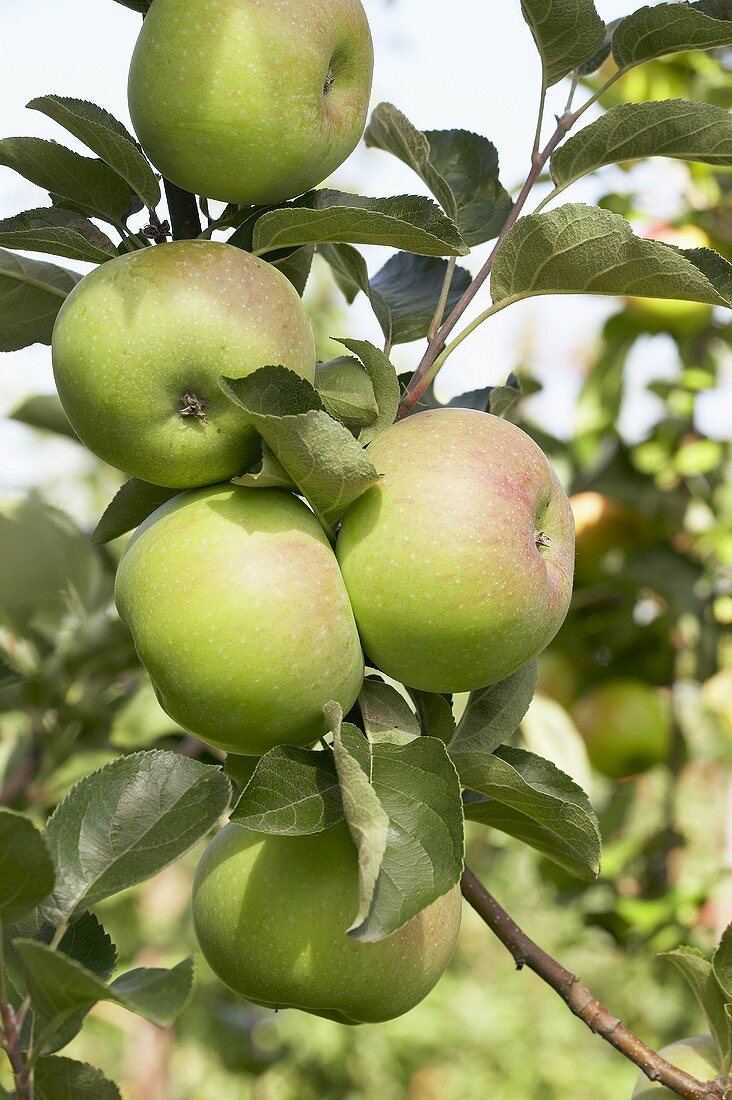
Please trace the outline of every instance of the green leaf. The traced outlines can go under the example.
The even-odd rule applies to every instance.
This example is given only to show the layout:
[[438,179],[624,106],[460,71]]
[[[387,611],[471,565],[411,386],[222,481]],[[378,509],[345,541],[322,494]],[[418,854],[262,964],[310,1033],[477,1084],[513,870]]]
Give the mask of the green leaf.
[[0,923],[10,924],[36,907],[53,890],[55,878],[52,860],[42,835],[29,819],[8,809],[0,808]]
[[371,380],[378,408],[378,417],[376,421],[361,432],[359,438],[361,443],[365,446],[372,442],[392,426],[396,418],[401,392],[395,368],[387,356],[383,352],[368,341],[341,338],[337,341],[359,358]]
[[57,870],[57,888],[45,908],[48,919],[55,924],[82,912],[103,899],[155,875],[186,852],[212,828],[229,803],[229,783],[220,770],[170,752],[150,751],[123,757],[78,784],[55,810],[47,825],[46,836]]
[[457,209],[453,218],[465,242],[472,248],[495,238],[500,233],[513,206],[512,199],[499,181],[499,162],[497,148],[485,137],[467,130],[426,131],[432,164],[438,169],[453,192]]
[[588,881],[596,877],[600,868],[601,842],[597,820],[586,793],[550,762],[523,750],[503,746],[493,754],[462,752],[454,757],[463,786],[484,796],[487,800],[467,801],[465,812],[468,819],[496,828],[531,846],[575,876]]
[[37,342],[50,345],[55,318],[67,295],[81,279],[81,275],[50,263],[16,255],[0,248],[0,351],[8,352],[18,350]]
[[[389,935],[458,883],[463,864],[463,817],[459,781],[444,745],[434,738],[418,737],[407,744],[371,743],[354,726],[340,726],[340,709],[334,706],[325,709],[335,737],[335,755],[346,817],[359,852],[361,886],[359,919],[365,914],[367,899],[371,898],[367,916],[350,931],[357,939],[371,943]],[[384,814],[387,826],[384,845]]]
[[36,429],[47,431],[63,436],[78,442],[78,438],[71,427],[58,397],[54,394],[43,394],[27,398],[9,414],[11,419]]
[[[421,257],[402,252],[392,257],[371,280],[365,260],[355,247],[343,244],[326,244],[319,247],[318,252],[329,265],[337,285],[350,305],[360,291],[367,296],[387,342],[394,345],[425,338],[436,310],[447,271],[447,261],[429,257]],[[451,311],[469,284],[470,276],[463,268],[457,268],[453,275],[446,310]]]
[[605,36],[605,24],[598,14],[592,0],[522,0],[522,13],[530,28],[542,61],[545,87],[551,87],[596,54],[602,47]]
[[729,988],[725,988],[725,980],[730,974],[720,976],[719,971],[723,971],[730,960],[724,958],[730,950],[729,938],[726,944],[724,936],[722,942],[711,963],[701,952],[691,946],[682,946],[675,950],[663,953],[659,955],[673,964],[682,974],[691,988],[708,1022],[710,1032],[716,1042],[721,1055],[727,1066],[732,1056],[732,1030],[724,1005],[730,1002]]
[[292,479],[265,442],[261,439],[261,453],[259,458],[250,470],[233,480],[234,484],[246,486],[253,488],[280,488],[297,493],[297,488]]
[[120,1094],[116,1084],[104,1077],[100,1070],[89,1065],[63,1057],[47,1056],[38,1059],[34,1072],[34,1093],[37,1100],[120,1100]]
[[454,737],[449,746],[450,754],[455,761],[464,753],[472,758],[478,755],[490,755],[500,745],[508,741],[518,729],[529,707],[536,688],[538,672],[536,662],[531,662],[506,679],[496,684],[471,693],[464,713],[457,727]]
[[295,288],[302,298],[310,273],[315,252],[315,245],[309,245],[298,249],[279,260],[271,260],[272,264],[276,267],[285,275]]
[[430,144],[426,134],[416,128],[400,110],[390,103],[382,102],[374,109],[364,135],[366,145],[392,154],[414,171],[423,181],[453,221],[457,215],[457,204],[451,188],[437,167],[432,163]]
[[254,773],[243,792],[231,816],[231,821],[263,833],[298,836],[319,833],[343,820],[343,807],[332,752],[300,749],[292,746],[277,746],[257,761]]
[[583,789],[590,792],[593,785],[593,777],[585,742],[565,708],[553,699],[538,693],[534,698],[521,725],[521,733],[524,747],[553,763]]
[[426,736],[435,737],[447,744],[451,742],[455,734],[456,724],[450,698],[446,696],[422,691],[415,689],[409,689],[410,696],[415,704],[422,734]]
[[111,983],[110,990],[119,1004],[162,1028],[171,1026],[186,1006],[193,990],[194,966],[192,958],[187,958],[171,969],[157,968],[139,968],[126,972]]
[[[116,949],[111,939],[97,918],[88,912],[70,926],[61,939],[58,949],[62,954],[75,960],[106,981],[110,977],[116,963]],[[39,909],[35,910],[4,930],[4,939],[6,974],[10,999],[17,1005],[23,1000],[27,992],[21,959],[13,945],[14,940],[34,940],[49,946],[54,936],[54,928],[42,919]]]
[[512,302],[535,295],[558,294],[580,294],[633,295],[694,301],[729,307],[732,300],[732,265],[710,249],[679,250],[669,245],[636,237],[625,219],[609,211],[581,204],[570,204],[548,213],[531,215],[521,219],[507,234],[496,256],[491,285],[494,302]]
[[732,1004],[732,925],[728,925],[718,947],[712,959],[712,965],[714,974],[727,1002]]
[[557,187],[564,189],[577,180],[605,165],[656,156],[727,167],[732,165],[732,118],[728,111],[716,106],[684,100],[669,100],[663,102],[629,103],[616,106],[567,141],[553,156],[551,164],[552,176]]
[[421,730],[416,716],[403,696],[392,686],[379,679],[366,678],[359,696],[359,703],[366,733],[370,741],[375,742],[391,741],[396,744],[403,744],[420,736]]
[[137,478],[132,478],[123,484],[105,510],[91,537],[92,543],[99,545],[109,542],[134,529],[158,508],[180,493],[180,490],[166,488],[148,483]]
[[261,255],[274,250],[311,244],[327,243],[376,244],[432,256],[457,256],[467,254],[468,250],[454,224],[430,199],[420,196],[398,196],[380,199],[327,190],[311,192],[286,208],[273,210],[259,218],[254,228],[253,247],[256,254]]
[[49,117],[63,127],[89,148],[120,176],[139,197],[146,207],[154,208],[160,202],[161,196],[158,179],[134,138],[124,126],[107,111],[87,101],[66,97],[48,95],[33,99],[27,105],[29,109],[37,110]]
[[54,207],[31,209],[9,218],[0,220],[0,245],[11,248],[42,252],[97,264],[103,263],[117,254],[113,242],[92,223],[77,213]]
[[523,385],[516,375],[511,374],[504,386],[495,386],[490,389],[489,410],[493,415],[504,418],[510,418],[510,415],[517,406],[524,393]]
[[598,71],[609,57],[612,51],[612,39],[615,30],[622,20],[622,16],[607,23],[603,43],[594,55],[584,63],[578,67],[578,71],[582,76],[590,75]]
[[241,379],[221,378],[221,385],[226,395],[243,409],[249,422],[256,428],[281,465],[310,503],[326,529],[330,529],[355,499],[378,480],[378,475],[363,449],[346,428],[326,413],[319,395],[311,384],[286,368],[279,366],[267,366]]
[[[110,976],[116,963],[116,950],[109,936],[94,915],[87,912],[71,926],[62,937],[58,951],[84,966],[105,982]],[[55,930],[43,920],[37,910],[5,932],[5,960],[10,995],[15,1004],[20,1004],[28,993],[25,968],[13,941],[31,939],[46,945],[51,944]],[[65,1018],[45,1044],[46,1053],[52,1053],[66,1046],[82,1027],[88,1008],[84,1008]],[[27,1047],[36,1028],[43,1029],[49,1021],[38,1006],[34,1005],[32,1016],[27,1022],[23,1032],[23,1043]]]
[[[369,277],[366,261],[360,252],[352,246],[347,244],[322,244],[317,246],[317,252],[328,264],[338,287],[350,306],[359,293],[364,292],[368,297],[370,290]],[[375,311],[377,306],[372,301]]]
[[[392,257],[371,280],[369,298],[381,302],[381,309],[376,312],[387,340],[394,345],[409,343],[426,338],[438,304],[448,269],[448,261],[401,252]],[[444,316],[451,312],[471,282],[471,276],[465,269],[457,267],[453,273]]]
[[225,772],[234,785],[236,793],[244,791],[255,773],[261,758],[253,756],[239,756],[231,753],[227,753],[224,765]]
[[44,944],[29,940],[16,940],[14,944],[24,967],[27,985],[35,1011],[41,1014],[44,1039],[50,1040],[69,1018],[101,1001],[111,1001],[161,1027],[169,1027],[184,1008],[191,993],[193,978],[193,964],[191,959],[185,960],[171,970],[142,968],[128,972],[109,985],[83,965]]
[[454,130],[421,132],[399,109],[389,103],[381,103],[375,108],[365,134],[366,145],[388,152],[397,157],[420,177],[458,228],[464,241],[472,247],[498,235],[512,206],[511,198],[500,183],[497,150],[488,139],[465,130]]
[[144,14],[149,10],[152,0],[116,0],[116,2],[134,11]]
[[125,221],[131,207],[131,192],[124,180],[103,161],[87,158],[55,142],[34,137],[14,137],[0,140],[0,165],[5,165],[47,191],[56,199],[62,200],[62,204],[73,203],[73,208],[90,217],[96,217],[116,225]]
[[357,850],[359,870],[359,904],[348,934],[361,933],[372,909],[377,883],[381,873],[389,834],[389,819],[371,783],[371,770],[366,756],[366,770],[361,762],[366,741],[357,728],[336,720],[333,724],[334,745],[333,749],[345,817]]
[[329,415],[338,420],[351,430],[358,430],[376,422],[379,412],[372,382],[360,361],[351,357],[340,357],[317,366],[315,386]]
[[643,7],[621,21],[613,35],[612,50],[616,63],[622,71],[646,61],[673,53],[720,48],[732,44],[732,7],[728,0],[702,0],[692,4],[675,2]]

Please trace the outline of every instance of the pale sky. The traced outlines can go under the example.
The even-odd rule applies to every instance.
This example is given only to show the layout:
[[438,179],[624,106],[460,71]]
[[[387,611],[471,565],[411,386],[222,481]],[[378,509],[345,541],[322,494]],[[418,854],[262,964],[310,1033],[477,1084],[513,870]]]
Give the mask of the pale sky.
[[[539,73],[529,32],[521,17],[519,0],[399,0],[364,0],[375,38],[376,69],[372,105],[390,99],[422,128],[467,128],[488,136],[500,149],[503,183],[512,188],[525,176],[535,120]],[[23,107],[30,98],[51,92],[91,99],[129,124],[126,97],[127,67],[140,23],[139,16],[110,0],[0,0],[6,37],[0,80],[0,136],[50,136],[81,150],[71,137],[43,116]],[[610,300],[554,298],[523,302],[487,323],[455,353],[441,376],[440,387],[445,395],[502,381],[523,357],[548,384],[543,411],[556,432],[571,431],[570,395],[576,392],[601,321],[616,307]],[[61,441],[39,442],[39,437],[18,425],[0,419],[0,493],[38,482],[66,478],[84,466],[79,447]],[[419,181],[395,159],[361,146],[333,178],[334,185],[373,196],[425,191]],[[53,391],[49,348],[38,346],[0,357],[0,417],[27,394]],[[650,377],[667,376],[677,366],[671,344],[663,339],[646,342],[633,359],[633,415],[625,418],[629,428],[638,434],[657,408],[654,397],[641,398],[643,383]],[[9,170],[0,167],[0,218],[48,202],[48,196]],[[363,300],[350,312],[347,335],[379,341],[379,331]],[[718,395],[709,402],[709,430],[721,430],[732,418],[732,393],[727,390],[727,406]],[[607,21],[633,8],[629,0],[599,0],[597,8]],[[420,345],[411,345],[396,352],[399,369],[406,369],[419,358]],[[570,201],[594,198],[593,186],[578,184],[567,197]],[[673,215],[673,172],[667,190],[653,202],[667,202]],[[475,272],[486,253],[478,249],[467,264]],[[379,250],[367,250],[373,270],[384,260]],[[550,107],[560,109],[567,92],[560,86]],[[57,263],[83,270],[84,266],[57,259]],[[489,303],[479,298],[481,311]]]

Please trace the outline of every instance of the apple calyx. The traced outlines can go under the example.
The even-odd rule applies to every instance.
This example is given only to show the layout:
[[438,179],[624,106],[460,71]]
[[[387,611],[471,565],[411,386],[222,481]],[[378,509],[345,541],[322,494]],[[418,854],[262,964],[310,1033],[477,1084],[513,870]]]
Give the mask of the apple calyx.
[[323,86],[323,94],[326,98],[330,94],[335,82],[335,74],[332,66],[330,66]]
[[185,393],[181,399],[181,404],[178,410],[180,417],[194,417],[203,423],[207,423],[205,409],[207,404],[203,399],[192,393]]
[[535,541],[537,548],[541,549],[550,547],[552,543],[552,539],[544,532],[539,532],[535,534]]

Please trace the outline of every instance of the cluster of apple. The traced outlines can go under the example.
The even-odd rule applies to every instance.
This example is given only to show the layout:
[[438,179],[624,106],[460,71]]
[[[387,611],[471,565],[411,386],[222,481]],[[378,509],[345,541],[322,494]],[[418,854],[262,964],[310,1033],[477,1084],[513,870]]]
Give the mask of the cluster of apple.
[[[280,365],[313,382],[317,352],[301,298],[277,268],[229,244],[197,240],[158,245],[112,260],[82,280],[60,310],[53,338],[54,367],[60,397],[76,434],[101,458],[149,483],[182,491],[144,521],[123,552],[115,599],[166,712],[203,741],[226,752],[257,756],[280,744],[311,746],[325,731],[323,707],[335,699],[346,714],[358,700],[366,662],[409,688],[440,693],[469,691],[502,680],[545,649],[566,616],[573,584],[574,536],[571,510],[561,485],[540,448],[516,426],[486,413],[454,409],[423,412],[398,422],[370,445],[369,456],[382,478],[345,513],[334,550],[312,511],[295,493],[234,484],[260,453],[258,435],[218,385],[221,375],[240,378],[266,365]],[[132,62],[130,110],[145,151],[171,181],[194,192],[238,204],[276,202],[300,193],[334,168],[351,150],[362,132],[373,64],[368,24],[359,0],[153,0]],[[295,1006],[346,1022],[383,1020],[403,1013],[429,992],[450,960],[460,922],[459,888],[439,899],[387,940],[365,945],[344,935],[357,907],[357,863],[345,824],[313,837],[265,836],[231,824],[208,847],[196,878],[194,901],[196,927],[205,956],[228,984],[258,1004]]]

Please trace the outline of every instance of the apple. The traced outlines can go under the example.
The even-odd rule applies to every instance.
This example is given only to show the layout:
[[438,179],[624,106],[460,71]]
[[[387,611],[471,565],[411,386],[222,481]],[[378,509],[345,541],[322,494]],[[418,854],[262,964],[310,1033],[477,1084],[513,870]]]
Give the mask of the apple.
[[[701,1035],[676,1042],[661,1049],[659,1053],[664,1059],[703,1083],[716,1079],[721,1074],[721,1061],[716,1044],[710,1035]],[[632,1100],[662,1100],[667,1097],[671,1100],[677,1095],[662,1085],[650,1081],[645,1075],[641,1074],[634,1090]]]
[[275,1009],[296,1008],[346,1024],[382,1022],[404,1014],[425,998],[441,977],[454,953],[461,921],[461,899],[458,885],[437,900],[392,935],[380,942],[364,943],[346,935],[358,909],[358,871],[356,851],[346,824],[342,823],[317,834],[305,836],[262,835],[233,823],[225,827],[206,848],[196,873],[193,889],[193,922],[203,955],[223,982],[250,1001]]
[[306,746],[325,732],[323,706],[333,699],[347,712],[358,697],[363,677],[363,657],[350,605],[331,547],[315,516],[302,501],[287,492],[224,485],[181,494],[149,516],[129,542],[119,566],[114,593],[120,615],[131,631],[140,658],[152,680],[162,706],[174,721],[216,748],[243,755],[261,755],[280,742]]
[[619,572],[627,555],[641,548],[646,540],[645,526],[641,518],[626,505],[598,492],[586,491],[571,496],[570,503],[574,515],[576,532],[576,574],[578,582],[589,585],[599,583],[609,575]]
[[439,409],[419,413],[396,424],[372,444],[367,452],[383,480],[360,497],[345,515],[337,544],[337,554],[366,652],[380,671],[410,687],[437,693],[470,691],[504,679],[545,649],[564,621],[571,597],[574,556],[574,532],[571,508],[557,477],[540,448],[519,427],[489,414],[463,409]]
[[659,690],[640,680],[626,678],[612,681],[597,687],[583,695],[571,708],[571,714],[586,743],[591,762],[597,771],[610,778],[619,779],[634,775],[667,760],[672,738],[672,721],[669,701]]
[[164,176],[187,191],[242,206],[272,204],[297,196],[322,182],[350,155],[363,134],[369,102],[373,69],[373,48],[368,22],[360,0],[279,0],[275,3],[249,0],[156,0],[147,15],[132,58],[128,87],[130,116],[144,150]]
[[69,421],[82,441],[104,461],[144,480],[173,488],[189,488],[221,481],[241,473],[257,458],[258,436],[219,388],[219,376],[242,377],[265,365],[282,365],[313,381],[316,357],[313,333],[300,298],[288,280],[272,266],[229,244],[204,241],[184,241],[151,247],[109,261],[85,277],[69,295],[58,314],[53,335],[53,363],[58,392]]

